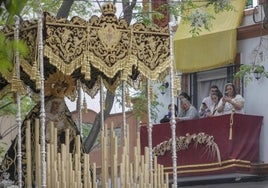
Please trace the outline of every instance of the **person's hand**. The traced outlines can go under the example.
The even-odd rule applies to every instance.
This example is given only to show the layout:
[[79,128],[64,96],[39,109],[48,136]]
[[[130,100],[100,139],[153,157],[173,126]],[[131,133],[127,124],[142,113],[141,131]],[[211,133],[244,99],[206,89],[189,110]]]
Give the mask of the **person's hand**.
[[226,96],[224,96],[223,99],[224,102],[229,102],[229,104],[232,100],[230,97]]
[[206,109],[206,108],[203,104],[201,107],[201,111],[205,111]]

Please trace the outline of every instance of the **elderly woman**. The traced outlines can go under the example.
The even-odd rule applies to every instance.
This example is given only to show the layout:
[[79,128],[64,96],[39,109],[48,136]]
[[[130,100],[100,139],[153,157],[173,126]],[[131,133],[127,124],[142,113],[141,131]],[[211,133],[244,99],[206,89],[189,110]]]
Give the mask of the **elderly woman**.
[[190,101],[185,98],[181,98],[183,99],[180,99],[180,105],[183,112],[182,114],[181,112],[177,118],[176,116],[176,120],[189,120],[199,118],[199,114],[196,108],[192,105],[191,105]]
[[217,109],[218,113],[227,114],[229,114],[233,112],[243,114],[244,112],[244,105],[245,101],[243,97],[239,94],[237,94],[234,84],[230,83],[229,83],[225,85],[225,94],[220,101]]

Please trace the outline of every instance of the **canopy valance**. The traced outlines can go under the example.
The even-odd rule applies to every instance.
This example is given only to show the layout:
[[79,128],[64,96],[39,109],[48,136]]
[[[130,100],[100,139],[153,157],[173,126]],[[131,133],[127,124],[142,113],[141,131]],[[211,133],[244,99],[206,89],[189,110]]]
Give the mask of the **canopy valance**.
[[[113,4],[105,4],[102,8],[102,13],[101,17],[93,16],[87,21],[78,17],[74,17],[70,20],[64,19],[57,19],[49,13],[44,13],[43,26],[43,44],[45,76],[45,83],[49,78],[49,83],[61,80],[62,84],[76,84],[79,79],[82,83],[83,87],[90,96],[94,96],[97,92],[100,86],[100,79],[102,78],[107,89],[113,91],[120,84],[122,80],[136,80],[138,76],[145,77],[152,80],[157,80],[167,74],[170,66],[169,61],[169,33],[168,28],[162,28],[155,26],[146,26],[142,23],[138,23],[129,26],[124,19],[118,19],[115,15],[116,10]],[[9,77],[2,78],[1,89],[10,83],[15,90],[21,89],[17,85],[29,86],[34,92],[38,92],[40,88],[40,75],[38,57],[38,21],[22,21],[20,29],[20,39],[25,41],[30,49],[30,53],[28,57],[21,60],[21,80],[14,80],[12,71]],[[2,30],[11,40],[14,36],[14,29],[6,27]],[[73,98],[75,94],[74,90],[67,96]]]

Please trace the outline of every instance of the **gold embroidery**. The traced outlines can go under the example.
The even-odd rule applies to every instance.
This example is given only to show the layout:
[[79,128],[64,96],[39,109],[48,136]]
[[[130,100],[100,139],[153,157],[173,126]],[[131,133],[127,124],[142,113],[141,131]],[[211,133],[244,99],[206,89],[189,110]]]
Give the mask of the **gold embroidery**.
[[[153,80],[162,80],[169,74],[170,66],[170,54],[169,45],[170,41],[168,28],[162,28],[155,26],[149,26],[139,23],[129,26],[125,19],[118,19],[115,15],[116,7],[111,3],[107,3],[102,8],[103,14],[99,17],[93,16],[87,21],[75,16],[71,20],[65,19],[57,19],[48,13],[44,13],[44,30],[43,32],[45,81],[51,74],[55,74],[57,70],[66,76],[72,76],[74,80],[74,84],[76,87],[76,80],[80,79],[85,90],[91,96],[95,95],[100,87],[99,81],[100,77],[104,80],[104,85],[109,91],[113,92],[122,81],[129,81],[129,79],[135,79],[139,74],[143,77]],[[20,39],[24,41],[29,48],[30,54],[21,61],[21,67],[24,72],[21,79],[23,84],[29,86],[34,92],[38,93],[40,88],[40,66],[38,60],[38,51],[37,20],[31,22],[27,21],[22,21],[20,32]],[[7,37],[12,39],[14,36],[14,29],[6,27],[2,30]],[[4,78],[10,83],[11,79]]]

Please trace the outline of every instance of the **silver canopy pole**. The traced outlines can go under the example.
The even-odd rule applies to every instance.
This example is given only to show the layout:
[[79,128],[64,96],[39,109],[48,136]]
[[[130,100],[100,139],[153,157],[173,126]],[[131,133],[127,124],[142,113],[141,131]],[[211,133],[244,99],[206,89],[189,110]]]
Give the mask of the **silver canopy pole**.
[[100,105],[101,109],[100,107],[101,113],[101,130],[104,131],[104,100],[103,93],[104,95],[103,86],[103,81],[101,77],[100,92]]
[[41,7],[40,9],[38,23],[38,53],[40,68],[40,78],[41,82],[40,95],[40,100],[41,104],[40,109],[40,114],[41,134],[41,187],[46,187],[46,149],[45,130],[45,117],[46,119],[45,110],[45,102],[44,97],[45,99],[44,86],[44,73],[43,54],[43,15]]
[[147,107],[148,123],[148,127],[147,125],[148,133],[148,139],[149,155],[149,169],[152,173],[153,167],[153,162],[152,145],[152,130],[151,113],[151,107],[150,90],[150,81],[151,80],[147,79],[146,89],[147,93]]
[[172,114],[170,124],[171,124],[172,140],[172,153],[173,171],[173,187],[177,187],[177,160],[176,141],[176,128],[175,111],[174,94],[173,89],[174,91],[174,61],[173,42],[173,31],[174,23],[170,22],[169,24],[170,38],[170,76],[171,94],[171,110]]
[[125,101],[126,97],[125,92],[126,88],[126,84],[124,80],[122,83],[122,106],[123,120],[123,137],[127,136],[126,135],[126,114],[125,105],[126,99]]
[[78,87],[78,100],[77,98],[78,102],[77,100],[78,104],[78,110],[77,108],[78,112],[78,116],[79,124],[78,122],[79,126],[78,124],[80,131],[80,135],[82,139],[83,137],[83,129],[82,122],[83,122],[82,118],[83,120],[82,115],[82,89],[80,81],[77,81]]
[[[22,161],[21,142],[21,128],[22,124],[21,113],[21,99],[20,92],[18,91],[16,92],[17,108],[17,112],[16,119],[18,130],[18,140],[17,151],[18,149],[17,156],[17,162],[18,168],[17,166],[18,174],[18,187],[22,188]],[[20,79],[20,65],[19,52],[17,48],[15,50],[15,61],[16,69],[15,67],[16,73],[16,77],[19,81]],[[20,21],[18,16],[15,16],[15,27],[14,38],[17,43],[19,40],[19,33]]]

